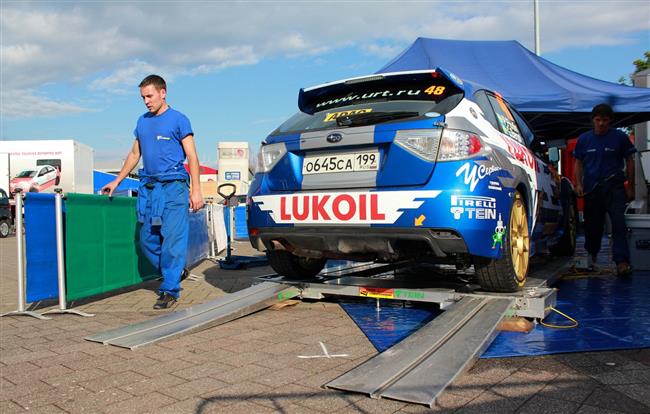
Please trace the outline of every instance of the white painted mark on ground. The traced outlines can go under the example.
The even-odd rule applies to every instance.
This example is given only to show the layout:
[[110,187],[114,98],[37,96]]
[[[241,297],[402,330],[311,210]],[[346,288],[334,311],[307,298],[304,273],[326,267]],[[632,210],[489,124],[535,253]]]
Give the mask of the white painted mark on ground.
[[307,356],[299,355],[298,358],[306,359],[317,358],[330,358],[343,357],[347,357],[350,355],[346,354],[329,354],[329,353],[324,343],[319,341],[319,343],[324,354],[318,355]]

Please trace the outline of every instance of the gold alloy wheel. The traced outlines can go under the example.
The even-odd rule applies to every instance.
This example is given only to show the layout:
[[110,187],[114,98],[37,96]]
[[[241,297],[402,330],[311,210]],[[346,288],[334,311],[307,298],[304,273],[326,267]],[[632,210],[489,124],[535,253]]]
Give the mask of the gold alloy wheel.
[[512,260],[512,264],[518,286],[523,286],[526,280],[529,260],[529,238],[526,209],[521,197],[517,194],[511,211],[509,235],[510,239],[510,251]]

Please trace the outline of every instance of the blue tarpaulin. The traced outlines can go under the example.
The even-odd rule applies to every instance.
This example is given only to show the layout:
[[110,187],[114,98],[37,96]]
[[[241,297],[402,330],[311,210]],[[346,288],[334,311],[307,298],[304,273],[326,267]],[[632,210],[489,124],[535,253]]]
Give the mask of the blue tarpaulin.
[[402,307],[402,303],[393,301],[381,300],[379,309],[377,309],[375,300],[368,300],[360,302],[342,302],[341,306],[361,329],[378,351],[382,352],[409,336],[437,316],[442,312],[427,304],[421,304],[413,303],[406,307]]
[[[501,332],[481,358],[543,355],[561,353],[643,348],[650,347],[650,272],[635,271],[632,278],[619,278],[612,276],[594,277],[562,281],[555,286],[559,289],[556,308],[579,322],[578,328],[570,329],[555,329],[538,325],[529,333]],[[405,338],[438,315],[441,311],[421,305],[415,305],[404,308],[397,302],[381,301],[381,311],[376,310],[375,301],[340,304],[361,329],[378,351],[383,351]],[[554,325],[566,325],[572,323],[557,314],[550,314],[545,322]]]
[[[115,179],[116,175],[95,170],[93,172],[93,191],[96,195],[100,192],[102,187]],[[130,178],[125,178],[116,189],[114,195],[127,194],[129,190],[133,191],[137,191],[140,184],[139,180],[134,179]]]
[[[535,329],[527,334],[523,333],[503,332],[499,334],[488,350],[484,354],[482,358],[554,354],[559,353],[641,348],[650,347],[650,279],[650,272],[635,271],[632,278],[619,278],[611,276],[562,281],[554,287],[559,288],[557,309],[578,321],[578,327],[573,329],[556,329],[537,325]],[[572,323],[556,313],[546,318],[546,322],[553,325],[566,325]]]
[[414,43],[378,71],[383,73],[441,68],[452,72],[465,81],[471,81],[500,93],[525,116],[538,135],[551,138],[571,138],[591,127],[590,114],[592,107],[603,102],[610,103],[616,112],[615,126],[624,126],[650,120],[650,89],[632,87],[595,79],[564,68],[534,54],[516,41],[471,41],[418,38]]
[[55,211],[55,194],[26,193],[24,205],[26,268],[26,301],[31,302],[58,297],[57,261],[56,238]]

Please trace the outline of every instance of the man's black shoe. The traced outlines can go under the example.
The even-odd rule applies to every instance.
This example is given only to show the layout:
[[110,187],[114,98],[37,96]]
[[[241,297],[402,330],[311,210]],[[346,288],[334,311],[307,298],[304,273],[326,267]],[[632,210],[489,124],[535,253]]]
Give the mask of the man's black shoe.
[[167,293],[162,293],[156,302],[153,307],[155,309],[165,309],[175,304],[177,300],[175,297]]
[[187,269],[184,268],[182,272],[180,280],[183,281],[189,277],[190,273]]

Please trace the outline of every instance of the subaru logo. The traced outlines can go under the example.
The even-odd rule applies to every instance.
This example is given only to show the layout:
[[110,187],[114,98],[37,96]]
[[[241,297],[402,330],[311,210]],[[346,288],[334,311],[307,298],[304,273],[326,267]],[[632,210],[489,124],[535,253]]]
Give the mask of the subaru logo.
[[331,143],[336,143],[340,142],[343,138],[343,135],[339,133],[331,133],[333,134],[329,134],[326,138],[327,141]]

